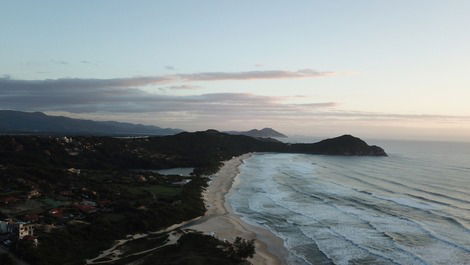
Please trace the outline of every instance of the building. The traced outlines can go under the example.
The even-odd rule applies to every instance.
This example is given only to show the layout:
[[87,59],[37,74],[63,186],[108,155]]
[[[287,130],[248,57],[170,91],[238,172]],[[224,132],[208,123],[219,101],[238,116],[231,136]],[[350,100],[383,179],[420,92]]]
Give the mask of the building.
[[13,231],[13,229],[12,222],[8,221],[0,221],[0,234],[12,233]]
[[17,226],[18,239],[22,239],[26,237],[34,237],[34,225],[32,224],[19,223]]
[[70,167],[67,171],[73,174],[80,175],[80,171],[81,173],[80,169],[71,168]]
[[26,237],[34,237],[34,225],[21,222],[14,222],[10,220],[5,220],[7,221],[0,221],[0,233],[5,234],[9,234],[13,235],[16,239],[22,239]]
[[28,194],[28,199],[30,199],[35,198],[41,196],[41,193],[36,189],[31,190]]

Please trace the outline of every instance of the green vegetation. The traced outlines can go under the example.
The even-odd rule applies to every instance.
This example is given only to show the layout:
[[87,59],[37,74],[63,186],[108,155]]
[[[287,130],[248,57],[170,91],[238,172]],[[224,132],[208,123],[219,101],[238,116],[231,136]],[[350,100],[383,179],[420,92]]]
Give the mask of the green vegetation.
[[5,253],[1,254],[0,255],[0,264],[3,265],[14,265],[14,260],[10,257],[11,256]]
[[173,187],[158,185],[150,185],[148,186],[138,186],[130,187],[126,188],[126,191],[134,196],[144,196],[150,194],[156,197],[163,197],[165,198],[178,196],[181,192],[181,188],[179,187]]
[[[142,233],[158,230],[176,223],[191,219],[204,214],[205,208],[200,196],[202,190],[206,182],[205,178],[195,177],[191,182],[182,187],[143,184],[135,183],[129,186],[117,183],[100,186],[102,194],[108,194],[112,197],[115,192],[132,191],[115,198],[111,212],[105,211],[86,215],[80,220],[86,223],[69,224],[49,232],[37,232],[41,242],[37,248],[32,248],[28,245],[22,245],[16,251],[23,258],[34,265],[83,264],[84,259],[97,256],[99,251],[110,247],[113,241],[124,237],[129,234]],[[93,185],[87,188],[92,189]]]
[[[205,207],[201,194],[207,183],[205,176],[216,172],[223,161],[248,152],[292,152],[359,155],[380,155],[385,154],[380,148],[369,146],[358,138],[347,136],[331,139],[315,144],[286,144],[273,140],[263,140],[241,135],[230,135],[211,130],[205,132],[183,133],[172,136],[143,138],[79,137],[68,138],[45,136],[0,136],[0,218],[36,223],[36,235],[39,239],[39,245],[35,248],[31,240],[20,240],[12,245],[12,251],[33,265],[73,265],[83,264],[85,260],[97,256],[101,250],[109,248],[116,239],[123,239],[126,235],[160,230],[171,225],[192,219],[205,214]],[[181,237],[176,245],[166,246],[152,254],[146,264],[156,261],[160,264],[241,264],[254,253],[253,242],[239,239],[233,244],[222,242],[212,237],[191,233]],[[150,170],[174,167],[195,167],[189,183],[182,185],[174,184],[188,178],[177,176],[163,176]]]
[[232,246],[232,244],[227,243],[210,236],[197,233],[189,233],[180,237],[177,244],[169,246],[159,251],[154,253],[146,258],[143,265],[152,265],[156,264],[163,265],[218,265],[222,264],[226,265],[245,264],[251,264],[245,259],[254,255],[254,241],[247,241],[237,238],[238,246]]
[[58,201],[51,198],[45,198],[41,200],[39,200],[43,203],[48,207],[53,208],[61,207],[62,206],[67,205],[70,203],[66,201]]

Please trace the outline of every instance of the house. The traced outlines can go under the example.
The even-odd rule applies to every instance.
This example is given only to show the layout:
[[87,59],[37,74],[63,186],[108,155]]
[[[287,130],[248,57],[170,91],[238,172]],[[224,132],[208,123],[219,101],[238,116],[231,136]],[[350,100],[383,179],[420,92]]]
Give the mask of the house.
[[25,237],[34,236],[34,224],[32,224],[21,222],[15,222],[11,220],[6,220],[8,221],[0,221],[0,233],[13,235],[16,239],[24,239]]
[[80,169],[71,168],[70,167],[67,171],[73,174],[80,175]]
[[41,196],[41,193],[36,189],[32,190],[28,193],[28,194],[27,198],[30,199],[35,198]]
[[28,236],[34,236],[34,226],[33,224],[19,223],[18,222],[17,227],[18,239],[22,239]]

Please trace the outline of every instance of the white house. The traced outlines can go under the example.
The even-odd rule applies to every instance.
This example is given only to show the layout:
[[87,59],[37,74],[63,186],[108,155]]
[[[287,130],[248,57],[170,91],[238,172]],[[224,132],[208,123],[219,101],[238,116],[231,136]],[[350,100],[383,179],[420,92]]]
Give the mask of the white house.
[[22,223],[18,224],[18,238],[21,239],[22,239],[28,236],[34,236],[34,225],[30,224],[25,224]]

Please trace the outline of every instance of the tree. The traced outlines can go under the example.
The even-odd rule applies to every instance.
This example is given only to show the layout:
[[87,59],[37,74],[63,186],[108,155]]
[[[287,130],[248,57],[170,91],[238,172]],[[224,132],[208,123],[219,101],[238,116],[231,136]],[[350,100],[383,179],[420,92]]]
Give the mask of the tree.
[[14,265],[14,262],[10,255],[6,253],[2,253],[4,254],[0,254],[0,264],[5,265]]
[[251,258],[254,256],[255,252],[255,247],[254,240],[246,240],[242,238],[238,237],[237,236],[234,242],[230,247],[228,251],[230,256],[234,259],[237,260],[241,260],[239,261],[246,260],[247,258]]

